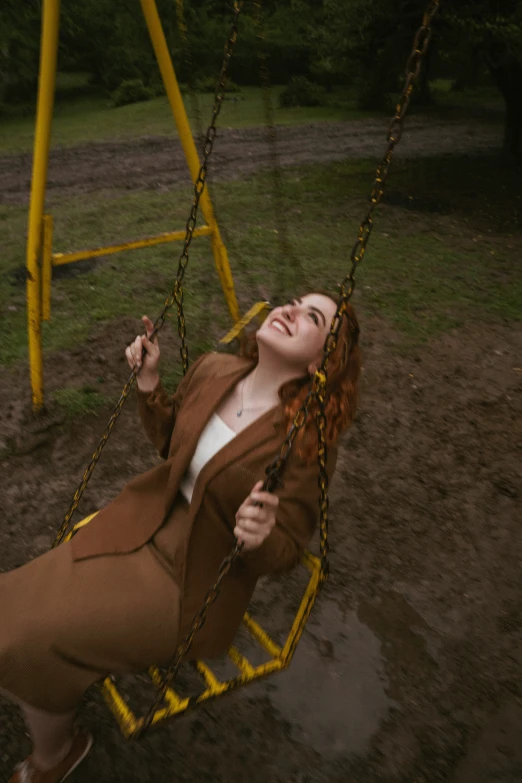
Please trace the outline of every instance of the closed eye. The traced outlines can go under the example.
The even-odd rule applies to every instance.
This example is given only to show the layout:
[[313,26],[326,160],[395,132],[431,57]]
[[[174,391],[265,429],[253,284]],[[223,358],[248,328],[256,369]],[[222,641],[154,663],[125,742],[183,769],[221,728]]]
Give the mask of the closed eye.
[[[311,318],[317,327],[318,325],[319,327],[319,320],[318,316],[315,311],[315,308],[310,310],[308,314]],[[301,300],[297,299],[299,300],[294,299],[291,303],[294,307],[297,304],[301,304]],[[324,315],[323,317],[322,315],[323,319],[324,321]]]

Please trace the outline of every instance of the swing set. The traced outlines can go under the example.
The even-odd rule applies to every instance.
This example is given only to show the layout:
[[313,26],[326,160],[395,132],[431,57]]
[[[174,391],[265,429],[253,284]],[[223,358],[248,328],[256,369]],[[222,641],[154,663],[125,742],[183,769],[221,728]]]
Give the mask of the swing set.
[[[245,0],[236,0],[213,105],[212,114],[199,160],[154,0],[140,0],[194,185],[193,201],[185,229],[123,244],[72,253],[52,253],[52,217],[43,213],[58,40],[59,0],[44,0],[37,122],[27,248],[28,281],[27,286],[29,340],[33,405],[37,411],[43,403],[40,325],[42,318],[50,317],[50,285],[53,266],[92,257],[179,240],[183,241],[174,284],[154,325],[152,340],[163,327],[168,311],[176,305],[181,359],[184,374],[189,368],[183,300],[183,282],[193,237],[210,235],[215,262],[234,326],[222,342],[229,342],[239,335],[250,321],[268,310],[269,303],[259,301],[244,317],[240,318],[228,259],[206,186],[209,161],[216,134],[216,124],[224,96],[228,68],[236,40],[238,20]],[[403,88],[388,131],[386,151],[377,168],[368,206],[350,254],[351,268],[341,283],[337,307],[325,344],[322,365],[312,378],[307,395],[284,440],[279,454],[267,468],[263,491],[275,491],[298,432],[305,425],[311,402],[317,403],[315,415],[318,437],[320,557],[305,551],[301,562],[310,572],[307,586],[288,636],[282,645],[275,642],[247,612],[242,621],[252,639],[271,657],[261,665],[254,665],[232,645],[227,654],[239,674],[223,681],[201,660],[193,664],[201,678],[203,689],[197,696],[182,697],[172,688],[179,669],[220,590],[221,585],[243,547],[238,542],[221,564],[215,584],[211,586],[189,632],[179,645],[169,666],[163,670],[153,666],[148,673],[157,692],[146,714],[138,718],[130,708],[112,676],[107,678],[101,687],[125,737],[141,737],[152,725],[183,713],[189,708],[288,666],[292,658],[320,588],[328,577],[328,480],[326,472],[325,409],[328,361],[336,346],[342,320],[355,286],[355,272],[364,255],[373,227],[373,214],[382,198],[394,150],[402,135],[404,118],[430,42],[433,21],[441,0],[429,0],[407,62]],[[134,370],[123,390],[65,516],[53,546],[67,540],[95,514],[72,526],[72,518],[137,376]],[[205,227],[195,228],[199,208],[207,221]],[[183,25],[182,0],[177,0],[180,19]],[[254,0],[254,13],[259,14],[261,2]]]

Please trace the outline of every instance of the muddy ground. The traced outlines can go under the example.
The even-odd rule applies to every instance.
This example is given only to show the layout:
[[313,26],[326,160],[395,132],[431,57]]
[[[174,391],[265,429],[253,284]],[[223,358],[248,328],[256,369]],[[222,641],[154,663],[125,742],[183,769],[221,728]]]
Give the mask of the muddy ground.
[[[56,149],[50,154],[48,188],[48,194],[72,195],[111,187],[134,190],[144,189],[163,190],[187,180],[186,162],[176,137],[153,136],[120,142],[99,143]],[[384,140],[389,121],[384,118],[346,122],[316,123],[278,128],[277,145],[281,165],[381,156],[384,151]],[[396,155],[413,157],[446,154],[466,154],[499,149],[503,132],[494,113],[477,119],[461,118],[457,112],[453,120],[446,112],[445,117],[417,115],[410,117],[407,123],[408,131],[397,148]],[[238,129],[220,128],[212,157],[211,175],[216,180],[232,179],[250,174],[269,161],[263,129],[254,128]],[[28,153],[0,156],[0,203],[26,203],[30,185],[32,155]]]
[[[140,743],[125,744],[96,690],[88,695],[80,717],[95,732],[96,748],[70,781],[225,783],[244,780],[259,783],[511,783],[522,781],[522,616],[520,596],[522,464],[522,327],[476,324],[445,335],[409,353],[400,350],[401,339],[386,322],[360,313],[365,354],[363,393],[358,419],[342,443],[338,471],[331,490],[331,579],[319,599],[290,670],[222,698],[156,731]],[[1,568],[5,571],[46,550],[110,410],[71,423],[53,408],[38,422],[28,417],[28,380],[24,367],[0,375],[0,424]],[[107,391],[116,393],[127,376],[121,350],[138,325],[131,318],[119,324],[109,345],[105,333],[93,334],[89,347],[63,352],[45,365],[48,392],[74,378],[77,385],[103,372]],[[85,514],[109,500],[131,476],[151,465],[155,458],[140,431],[134,405],[128,405],[80,510]],[[254,600],[254,615],[277,633],[290,622],[301,578],[264,580]],[[30,746],[17,711],[3,700],[0,704],[0,780],[7,780],[14,763],[24,757]],[[26,187],[13,176],[13,189],[3,198],[25,199]],[[59,176],[72,183],[77,174],[64,165]],[[174,359],[174,344],[164,339],[164,354]],[[93,147],[58,154],[91,155]],[[138,186],[129,170],[128,187]],[[12,159],[13,173],[23,159]]]

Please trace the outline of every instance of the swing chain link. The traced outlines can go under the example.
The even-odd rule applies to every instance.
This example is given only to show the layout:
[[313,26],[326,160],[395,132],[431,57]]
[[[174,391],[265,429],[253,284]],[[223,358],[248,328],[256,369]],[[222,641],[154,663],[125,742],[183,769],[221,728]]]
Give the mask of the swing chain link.
[[411,52],[407,62],[405,72],[406,76],[401,95],[396,107],[394,116],[389,127],[387,137],[388,145],[385,153],[377,168],[375,179],[369,200],[369,206],[366,214],[360,225],[357,239],[352,249],[350,257],[352,264],[351,269],[341,285],[341,292],[350,298],[355,287],[355,272],[356,268],[363,258],[373,227],[373,213],[382,199],[394,149],[401,139],[404,121],[409,105],[413,90],[418,78],[431,39],[433,19],[439,8],[440,0],[430,0],[423,16],[422,22],[415,35]]
[[134,738],[139,739],[150,727],[154,722],[154,718],[158,710],[164,702],[167,692],[172,685],[178,674],[180,667],[191,648],[195,634],[201,629],[205,622],[208,611],[220,595],[221,584],[230,571],[243,549],[243,543],[237,542],[234,547],[221,563],[216,581],[208,591],[202,606],[194,618],[190,630],[177,648],[173,659],[163,676],[155,697],[145,716],[141,720]]
[[[292,253],[288,230],[287,211],[284,203],[283,184],[272,96],[272,89],[265,42],[266,38],[262,12],[262,0],[252,0],[252,16],[256,30],[257,44],[257,55],[261,80],[263,109],[264,113],[264,132],[269,154],[270,168],[272,184],[272,196],[276,226],[277,242],[282,263],[276,265],[279,272],[277,286],[277,299],[286,301],[290,293],[289,288],[295,289],[299,275],[303,271],[297,257]],[[291,275],[284,271],[287,266],[291,266]]]
[[204,137],[202,126],[201,112],[199,101],[195,87],[193,77],[194,69],[191,44],[189,40],[184,8],[184,0],[176,0],[176,19],[182,47],[183,57],[187,71],[187,80],[188,90],[196,131],[196,140],[198,148],[203,141]]
[[326,410],[326,389],[327,377],[325,373],[319,370],[315,372],[314,383],[315,398],[317,405],[315,419],[318,437],[318,449],[317,456],[319,471],[318,482],[320,493],[319,505],[320,509],[319,527],[320,537],[320,552],[321,560],[320,579],[321,583],[327,580],[329,575],[329,566],[328,555],[329,551],[328,534],[328,511],[329,507],[328,488],[329,482],[327,470],[327,453],[326,430],[327,423]]
[[176,302],[178,317],[178,331],[181,342],[180,352],[184,375],[188,369],[188,350],[186,346],[186,330],[183,306],[183,289],[182,285],[185,272],[189,259],[189,249],[196,225],[199,203],[206,184],[208,164],[217,132],[216,123],[223,103],[228,69],[237,38],[237,24],[244,0],[239,0],[234,5],[234,14],[229,37],[225,46],[225,50],[217,87],[215,93],[211,121],[203,145],[203,153],[201,165],[194,186],[194,199],[186,227],[186,231],[183,249],[179,259],[177,276],[173,291],[166,299],[161,313],[154,325],[154,330],[150,339],[154,339],[158,331],[163,327],[167,313]]
[[[178,269],[173,290],[165,301],[161,312],[154,324],[154,328],[149,338],[152,342],[163,327],[169,310],[176,304],[178,319],[178,331],[181,343],[180,352],[184,375],[188,369],[188,350],[186,344],[186,327],[183,306],[183,280],[189,257],[189,250],[196,225],[199,203],[206,183],[208,163],[216,135],[216,124],[223,100],[228,67],[237,38],[237,26],[244,0],[238,0],[234,5],[234,12],[228,39],[226,43],[218,84],[215,93],[211,121],[206,134],[203,149],[203,155],[198,175],[194,184],[194,199],[186,225],[184,243],[178,262]],[[137,377],[139,370],[134,368],[120,395],[119,399],[112,413],[96,449],[78,487],[75,492],[71,503],[53,543],[53,549],[62,542],[66,535],[72,518],[78,506],[93,472]],[[143,348],[143,357],[146,352]]]
[[[272,491],[281,484],[281,476],[298,433],[306,423],[311,407],[315,401],[316,407],[314,415],[318,433],[318,454],[320,501],[320,543],[321,561],[320,584],[327,580],[329,571],[328,554],[328,489],[325,400],[326,396],[328,359],[336,349],[340,328],[355,287],[354,275],[358,265],[362,260],[373,226],[372,214],[382,198],[394,148],[401,136],[403,123],[409,104],[411,94],[418,76],[431,36],[431,23],[439,7],[440,0],[431,0],[420,27],[415,36],[412,51],[408,60],[405,83],[388,134],[388,148],[377,170],[373,188],[370,197],[370,206],[360,226],[357,240],[351,252],[352,267],[340,285],[340,294],[336,312],[332,320],[326,341],[321,367],[314,375],[308,392],[292,423],[280,449],[280,453],[267,468],[263,491]],[[219,595],[221,583],[242,551],[243,545],[236,542],[234,549],[222,562],[217,580],[207,593],[203,606],[194,619],[191,629],[178,647],[175,656],[164,677],[158,693],[151,707],[144,718],[136,736],[141,736],[153,724],[155,714],[177,674],[182,661],[192,646],[193,637],[206,621],[207,611]]]

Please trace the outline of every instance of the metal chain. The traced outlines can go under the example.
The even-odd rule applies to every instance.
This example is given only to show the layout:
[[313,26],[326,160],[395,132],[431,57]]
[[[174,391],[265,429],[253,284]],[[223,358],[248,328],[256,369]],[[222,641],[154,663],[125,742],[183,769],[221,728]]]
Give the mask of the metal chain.
[[271,82],[267,59],[262,11],[262,0],[253,0],[252,9],[258,43],[258,59],[260,72],[265,123],[265,138],[269,153],[272,184],[272,194],[277,231],[277,238],[281,257],[284,262],[276,267],[281,273],[277,284],[278,294],[278,299],[285,301],[291,292],[287,290],[288,275],[287,270],[289,265],[293,268],[289,287],[293,289],[297,283],[298,276],[302,269],[299,261],[292,253],[288,230],[287,215],[283,195],[283,182],[279,154],[272,96]]
[[205,623],[208,611],[219,596],[222,582],[229,572],[243,549],[243,543],[236,542],[235,546],[228,556],[221,563],[216,581],[206,594],[202,607],[194,618],[189,632],[178,646],[174,657],[162,679],[162,683],[159,687],[157,693],[146,714],[143,718],[134,736],[138,740],[150,727],[154,721],[154,716],[163,703],[167,692],[176,678],[180,667],[191,648],[194,636]]
[[326,427],[327,423],[325,407],[326,403],[326,374],[317,370],[314,381],[315,400],[317,404],[315,419],[318,437],[318,449],[317,458],[319,470],[318,482],[320,493],[319,505],[320,509],[319,529],[320,533],[320,551],[321,559],[320,582],[327,581],[329,574],[329,565],[328,556],[329,552],[328,533],[328,512],[329,506],[328,489],[329,481],[326,467],[327,461]]
[[[281,447],[280,453],[267,468],[263,491],[273,491],[281,482],[281,475],[298,432],[306,424],[311,404],[315,401],[317,405],[315,417],[318,434],[318,449],[320,508],[321,582],[328,577],[328,478],[326,470],[327,453],[325,431],[326,426],[325,403],[328,361],[336,346],[343,318],[355,286],[354,273],[364,254],[373,227],[372,214],[382,197],[394,148],[400,139],[404,120],[413,88],[420,72],[421,65],[431,37],[431,25],[441,0],[430,0],[421,25],[414,38],[413,48],[407,63],[404,87],[388,132],[388,147],[384,157],[378,167],[367,213],[360,225],[358,237],[351,254],[352,265],[350,271],[341,284],[341,292],[336,312],[331,324],[320,369],[315,373],[305,400],[297,412]],[[191,649],[194,636],[205,623],[208,610],[219,595],[221,584],[242,550],[242,546],[237,542],[232,551],[222,562],[217,580],[207,593],[203,606],[194,619],[191,629],[179,645],[166,673],[156,698],[144,718],[136,736],[141,736],[153,723],[155,713],[164,700],[166,692],[173,682],[183,659]]]
[[[183,55],[188,75],[187,83],[189,96],[194,120],[197,144],[198,148],[202,142],[204,135],[202,128],[201,111],[199,98],[192,75],[193,71],[193,62],[192,51],[187,28],[184,7],[184,0],[176,0],[176,11],[177,23],[183,50]],[[215,221],[223,238],[225,246],[230,250],[234,245],[226,224],[222,217],[217,206],[217,201],[213,188],[213,184],[209,176],[206,181],[206,187],[207,191],[211,197],[212,209]],[[248,275],[249,272],[248,265],[242,269]]]
[[[202,161],[194,186],[194,199],[186,225],[183,248],[179,258],[176,278],[172,293],[166,298],[162,311],[156,320],[150,339],[154,340],[164,324],[168,312],[175,303],[177,305],[178,329],[181,343],[180,352],[184,375],[188,368],[188,350],[186,346],[186,329],[183,308],[183,291],[182,284],[189,257],[189,249],[196,224],[200,199],[206,183],[208,162],[211,154],[216,134],[216,123],[221,107],[224,95],[224,88],[229,64],[237,38],[237,22],[245,0],[238,0],[234,6],[234,12],[228,39],[226,43],[218,84],[215,95],[211,121],[204,140]],[[139,371],[133,370],[112,413],[104,432],[78,487],[53,544],[53,548],[60,544],[66,535],[72,518],[109,437],[131,390]]]
[[192,51],[189,40],[184,9],[184,0],[176,0],[176,19],[182,45],[183,53],[183,57],[185,61],[185,66],[187,70],[187,81],[188,89],[196,131],[197,147],[201,144],[204,138],[200,106],[198,96],[194,85],[193,74],[194,69],[193,64]]
[[[388,145],[384,156],[378,166],[369,201],[369,207],[360,225],[357,239],[350,254],[351,262],[351,269],[340,285],[340,295],[336,312],[330,326],[330,331],[325,343],[325,349],[320,370],[327,378],[327,369],[330,356],[336,348],[338,336],[342,321],[355,287],[355,272],[364,255],[373,227],[373,212],[382,199],[394,149],[399,142],[402,135],[403,125],[413,89],[420,72],[421,66],[431,38],[431,27],[433,19],[439,8],[440,0],[430,0],[420,26],[415,35],[412,50],[406,65],[406,76],[401,96],[396,106],[395,114],[389,127],[387,137]],[[302,414],[308,407],[313,397],[317,397],[317,392],[312,384],[302,407],[297,413],[282,448],[280,456],[274,460],[269,470],[278,473],[283,467],[296,436],[306,420]]]

